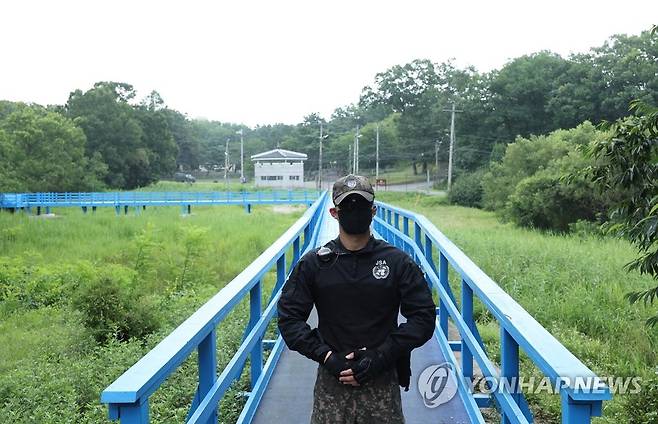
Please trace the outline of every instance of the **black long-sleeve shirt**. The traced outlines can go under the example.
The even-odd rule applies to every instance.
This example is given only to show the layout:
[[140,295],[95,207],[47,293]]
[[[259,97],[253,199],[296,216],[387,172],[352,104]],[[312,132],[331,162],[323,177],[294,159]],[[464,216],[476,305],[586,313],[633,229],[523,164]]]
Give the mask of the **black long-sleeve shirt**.
[[[421,270],[409,255],[384,241],[371,236],[366,246],[358,251],[350,251],[344,248],[338,238],[326,244],[333,252],[325,262],[317,255],[317,249],[311,250],[300,259],[284,286],[278,304],[278,323],[280,331],[289,348],[321,363],[328,351],[347,352],[364,347],[369,349],[380,348],[392,358],[408,356],[411,350],[422,345],[432,336],[435,326],[436,312],[430,289]],[[306,322],[315,303],[318,315],[318,328],[312,330]],[[407,319],[406,323],[398,324],[398,310]]]

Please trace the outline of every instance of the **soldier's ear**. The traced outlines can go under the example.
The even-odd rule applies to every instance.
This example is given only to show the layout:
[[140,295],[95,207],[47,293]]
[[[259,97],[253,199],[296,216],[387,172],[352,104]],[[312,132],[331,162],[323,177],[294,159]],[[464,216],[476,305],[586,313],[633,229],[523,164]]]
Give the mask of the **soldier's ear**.
[[329,210],[330,214],[333,218],[338,219],[338,213],[336,208],[335,207],[331,207]]
[[372,207],[372,216],[374,217],[376,215],[377,207],[378,206],[374,205]]

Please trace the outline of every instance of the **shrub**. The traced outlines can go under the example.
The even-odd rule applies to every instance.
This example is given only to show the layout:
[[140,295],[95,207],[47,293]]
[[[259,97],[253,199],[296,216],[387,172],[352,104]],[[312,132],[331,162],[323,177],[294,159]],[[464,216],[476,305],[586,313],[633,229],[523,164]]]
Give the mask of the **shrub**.
[[533,175],[550,166],[552,162],[563,158],[581,146],[604,136],[603,132],[597,131],[591,123],[587,121],[572,130],[558,130],[546,135],[527,138],[518,137],[515,142],[508,145],[502,160],[491,165],[489,170],[482,178],[483,194],[482,206],[486,209],[499,211],[504,209],[510,196],[514,193],[517,185],[524,179]]
[[625,401],[624,408],[628,416],[628,424],[654,424],[658,423],[658,378],[654,378],[643,383],[640,393],[634,394],[628,394]]
[[469,174],[463,175],[456,180],[449,193],[449,199],[450,203],[470,207],[480,208],[482,205],[482,193],[483,195],[482,179],[485,173],[485,170],[479,170]]
[[159,328],[159,321],[156,308],[149,304],[147,299],[139,297],[138,293],[128,287],[125,281],[109,275],[103,275],[84,286],[73,304],[82,314],[83,323],[92,333],[97,342],[104,343],[113,338],[122,341],[126,341],[132,338],[143,338]]
[[581,177],[575,177],[567,182],[562,176],[586,166],[587,160],[580,152],[574,151],[567,156],[551,164],[548,168],[522,180],[517,185],[513,193],[509,198],[504,213],[507,218],[522,226],[568,232],[570,225],[580,220],[593,221],[605,210],[605,203],[602,197],[596,193],[590,182]]
[[[71,293],[75,292],[82,282],[91,278],[95,275],[94,267],[90,263],[83,261],[72,264],[58,264],[34,266],[26,264],[24,260],[16,258],[0,258],[0,301],[6,301],[28,308],[36,308],[68,303]],[[12,308],[5,307],[5,311]]]

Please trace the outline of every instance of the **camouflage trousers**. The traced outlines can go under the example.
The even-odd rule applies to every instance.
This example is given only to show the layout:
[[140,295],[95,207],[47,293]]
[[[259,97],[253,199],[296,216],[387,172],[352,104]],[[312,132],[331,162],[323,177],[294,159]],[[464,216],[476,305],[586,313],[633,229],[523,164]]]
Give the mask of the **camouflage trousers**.
[[340,382],[323,367],[319,365],[314,390],[314,399],[311,420],[311,424],[372,424],[377,423],[404,424],[404,419],[402,411],[400,390],[395,369],[387,371],[376,378],[358,387],[344,384]]

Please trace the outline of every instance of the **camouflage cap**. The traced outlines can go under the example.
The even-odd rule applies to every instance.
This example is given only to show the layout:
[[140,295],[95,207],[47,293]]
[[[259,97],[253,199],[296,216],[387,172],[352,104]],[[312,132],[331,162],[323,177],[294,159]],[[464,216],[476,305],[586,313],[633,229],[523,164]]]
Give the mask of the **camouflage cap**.
[[351,194],[355,193],[360,195],[370,202],[374,201],[374,191],[372,186],[366,177],[352,174],[348,174],[335,182],[333,186],[332,196],[334,205],[338,205],[346,197]]

